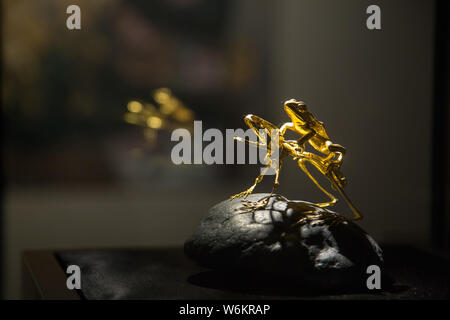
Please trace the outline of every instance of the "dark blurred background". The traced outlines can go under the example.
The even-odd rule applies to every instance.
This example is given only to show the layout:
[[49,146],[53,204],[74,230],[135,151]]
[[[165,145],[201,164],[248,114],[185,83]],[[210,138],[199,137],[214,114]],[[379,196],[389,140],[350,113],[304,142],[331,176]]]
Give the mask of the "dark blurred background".
[[[342,170],[349,180],[347,192],[364,214],[361,225],[381,243],[407,244],[444,252],[449,242],[448,196],[449,192],[448,131],[448,6],[442,1],[411,0],[389,1],[294,1],[245,0],[237,1],[201,0],[99,0],[93,1],[39,0],[2,0],[2,45],[3,173],[4,177],[2,222],[2,289],[5,298],[20,298],[20,254],[24,249],[159,246],[182,245],[210,206],[248,187],[259,172],[260,165],[175,165],[170,161],[171,131],[157,126],[134,126],[125,115],[130,101],[154,107],[158,105],[157,88],[169,88],[195,119],[203,121],[203,128],[244,128],[243,116],[248,113],[256,114],[276,124],[289,121],[281,107],[284,100],[294,98],[306,101],[312,113],[325,124],[330,138],[348,149]],[[290,198],[322,202],[323,196],[291,160],[282,170],[279,192]],[[381,7],[382,30],[368,30],[366,9],[371,3]],[[66,9],[71,3],[81,7],[81,30],[68,31]],[[267,177],[256,192],[270,191],[272,177]],[[335,209],[348,215],[346,205],[341,203]]]

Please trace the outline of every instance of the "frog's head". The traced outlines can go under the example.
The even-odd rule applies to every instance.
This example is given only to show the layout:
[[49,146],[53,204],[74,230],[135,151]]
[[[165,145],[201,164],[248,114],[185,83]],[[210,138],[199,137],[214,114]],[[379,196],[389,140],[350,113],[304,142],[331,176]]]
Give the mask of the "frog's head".
[[294,99],[291,99],[284,102],[284,107],[285,111],[292,120],[297,120],[302,119],[302,114],[307,111],[306,106],[306,104],[302,101],[298,101]]

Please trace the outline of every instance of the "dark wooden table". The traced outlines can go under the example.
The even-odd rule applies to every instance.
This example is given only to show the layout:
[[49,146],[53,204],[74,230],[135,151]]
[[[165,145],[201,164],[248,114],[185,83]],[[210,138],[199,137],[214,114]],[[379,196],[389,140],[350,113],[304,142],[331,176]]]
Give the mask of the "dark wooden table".
[[[23,297],[29,299],[450,299],[450,262],[443,258],[406,246],[383,246],[386,264],[384,268],[395,281],[394,285],[379,292],[319,292],[306,288],[300,288],[293,283],[271,283],[269,279],[259,278],[255,280],[236,273],[220,273],[201,268],[186,258],[180,248],[137,249],[72,250],[56,251],[28,251],[23,254]],[[69,290],[66,285],[67,276],[65,270],[71,263],[81,267],[81,290]]]

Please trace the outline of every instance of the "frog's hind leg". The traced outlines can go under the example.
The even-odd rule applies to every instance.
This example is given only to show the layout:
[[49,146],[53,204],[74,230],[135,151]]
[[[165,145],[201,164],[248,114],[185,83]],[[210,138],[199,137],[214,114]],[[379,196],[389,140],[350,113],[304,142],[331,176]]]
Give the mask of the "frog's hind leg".
[[320,207],[326,207],[332,205],[337,202],[337,198],[335,197],[319,184],[315,178],[312,175],[307,168],[305,164],[306,161],[310,162],[313,165],[322,173],[324,174],[325,171],[322,165],[318,163],[313,159],[311,158],[303,157],[299,159],[298,164],[299,166],[307,175],[320,190],[330,198],[330,201],[322,203],[317,203],[316,205]]

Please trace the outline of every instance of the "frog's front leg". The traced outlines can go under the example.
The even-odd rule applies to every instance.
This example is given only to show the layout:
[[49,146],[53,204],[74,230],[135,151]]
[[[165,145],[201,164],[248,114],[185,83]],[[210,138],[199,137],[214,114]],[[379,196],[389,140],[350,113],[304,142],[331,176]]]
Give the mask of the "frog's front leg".
[[252,193],[257,184],[262,181],[265,174],[266,176],[267,171],[271,169],[275,170],[275,179],[273,187],[271,193],[258,201],[245,201],[243,205],[239,210],[242,213],[251,212],[256,210],[262,208],[266,207],[268,203],[270,198],[278,187],[279,185],[279,171],[280,173],[282,163],[280,159],[278,163],[274,163],[273,160],[266,156],[268,163],[263,171],[256,179],[254,184],[248,189],[230,198],[232,199],[240,197],[245,198]]
[[[311,129],[305,134],[295,141],[298,149],[303,150],[304,148],[305,143],[309,141],[316,133],[315,131]],[[292,122],[288,122],[283,125],[280,129],[280,136],[283,140],[284,139],[284,135],[287,130],[290,130],[296,133],[299,133]],[[288,140],[285,141],[289,141],[293,142],[294,141]]]
[[272,166],[272,162],[271,157],[273,151],[269,148],[271,147],[268,143],[267,137],[259,131],[264,130],[267,135],[271,137],[274,130],[279,131],[277,127],[269,122],[255,115],[250,114],[245,116],[244,120],[248,127],[256,134],[260,141],[261,142],[255,142],[244,139],[243,138],[235,137],[235,140],[243,141],[244,142],[255,145],[255,146],[264,148],[267,150],[266,161],[266,167],[260,175],[256,178],[254,183],[251,187],[244,191],[231,197],[233,199],[239,197],[245,198],[252,193],[257,184],[262,181],[263,177]]
[[341,145],[334,143],[333,143],[329,140],[325,143],[330,154],[323,158],[324,163],[325,162],[331,162],[339,165],[342,163],[344,155],[345,155],[346,151],[345,147]]
[[276,190],[278,189],[279,185],[279,174],[281,170],[282,166],[282,161],[283,160],[279,159],[278,164],[271,162],[271,166],[274,171],[275,169],[275,177],[274,182],[271,193],[258,201],[255,202],[251,201],[247,201],[245,205],[246,207],[251,208],[255,210],[258,208],[264,207],[268,204],[269,200],[273,195]]
[[[264,176],[270,168],[270,166],[267,166],[260,175],[256,178],[254,183],[251,187],[246,190],[231,197],[230,200],[237,198],[241,198],[245,199],[251,194],[258,183],[261,182]],[[259,208],[264,207],[267,203],[268,202],[258,201],[257,202],[251,201],[244,201],[243,205],[235,210],[239,211],[241,213],[251,212],[256,210]]]
[[314,130],[311,130],[296,141],[298,145],[303,147],[305,143],[309,141],[316,133]]
[[274,164],[271,160],[271,166],[275,172],[275,177],[274,182],[270,196],[274,193],[277,188],[278,190],[279,184],[279,176],[282,166],[282,162],[281,158]]
[[[278,188],[278,180],[280,168],[280,166],[275,167],[273,161],[270,157],[272,153],[268,152],[265,158],[266,164],[265,168],[255,180],[254,184],[249,188],[246,190],[231,197],[231,199],[241,197],[245,198],[252,193],[257,184],[261,182],[263,178],[267,173],[270,169],[276,170],[275,171],[275,180],[274,187],[273,191],[277,186]],[[278,160],[280,164],[281,164],[281,160]]]
[[257,184],[261,182],[265,174],[268,170],[271,167],[266,167],[262,173],[256,178],[254,183],[251,187],[246,190],[235,195],[230,198],[231,200],[237,198],[241,198],[241,197],[245,199],[246,198],[252,193]]
[[284,124],[280,127],[280,137],[284,136],[285,132],[289,129],[290,130],[295,131],[295,127],[293,123],[292,122],[288,122]]

